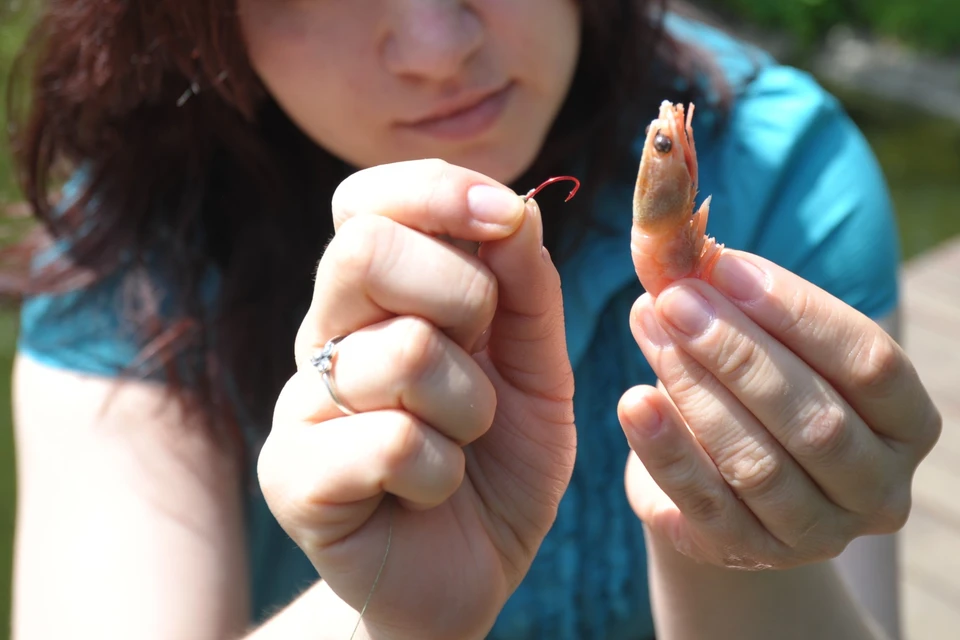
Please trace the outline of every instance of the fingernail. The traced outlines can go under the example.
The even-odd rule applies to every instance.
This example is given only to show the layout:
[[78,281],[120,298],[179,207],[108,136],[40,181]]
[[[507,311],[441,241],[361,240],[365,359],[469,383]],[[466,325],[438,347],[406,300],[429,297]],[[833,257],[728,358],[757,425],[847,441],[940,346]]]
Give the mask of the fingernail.
[[531,222],[536,224],[538,240],[538,245],[542,247],[543,245],[543,227],[540,209],[535,200],[528,200],[525,204],[525,214],[528,210],[532,221]]
[[727,254],[720,257],[713,270],[711,282],[721,292],[736,300],[744,302],[752,302],[758,300],[767,292],[767,276],[761,269],[749,261],[734,255]]
[[671,344],[671,339],[658,322],[652,309],[648,309],[641,314],[640,323],[645,335],[651,344],[658,348],[665,348]]
[[520,222],[524,209],[524,202],[519,196],[505,189],[486,185],[475,185],[468,190],[467,195],[468,208],[472,216],[480,222],[513,228]]
[[651,411],[639,419],[631,419],[630,424],[633,430],[638,433],[647,438],[652,438],[656,436],[662,431],[663,425],[663,420],[657,411]]
[[631,430],[646,438],[653,438],[663,430],[664,422],[663,418],[659,412],[648,402],[643,402],[638,406],[634,405],[626,414],[625,418],[628,423]]
[[715,311],[705,298],[689,288],[684,286],[668,288],[660,297],[660,307],[661,311],[669,323],[680,332],[690,337],[695,337],[706,331],[714,321]]

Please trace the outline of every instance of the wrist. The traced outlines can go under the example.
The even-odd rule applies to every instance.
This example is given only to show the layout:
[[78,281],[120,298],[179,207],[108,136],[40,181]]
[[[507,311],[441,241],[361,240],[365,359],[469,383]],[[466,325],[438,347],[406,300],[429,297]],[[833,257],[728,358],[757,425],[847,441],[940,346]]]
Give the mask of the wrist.
[[670,541],[645,529],[648,552],[651,599],[659,637],[669,639],[712,637],[736,637],[741,639],[779,637],[815,637],[819,638],[870,639],[877,637],[871,629],[869,616],[855,601],[832,562],[824,562],[786,570],[746,570],[720,567],[696,561],[678,552]]

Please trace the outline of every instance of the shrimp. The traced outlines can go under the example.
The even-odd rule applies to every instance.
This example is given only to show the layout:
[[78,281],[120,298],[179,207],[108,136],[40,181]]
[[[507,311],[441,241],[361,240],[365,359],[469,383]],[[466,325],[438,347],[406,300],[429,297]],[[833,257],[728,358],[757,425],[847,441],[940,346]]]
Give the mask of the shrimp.
[[690,104],[685,123],[683,105],[663,101],[658,116],[648,127],[635,187],[631,236],[631,253],[638,278],[647,291],[655,297],[673,281],[689,277],[707,280],[724,246],[705,234],[711,197],[707,198],[697,212],[693,213],[698,184],[698,167],[691,122],[695,106]]

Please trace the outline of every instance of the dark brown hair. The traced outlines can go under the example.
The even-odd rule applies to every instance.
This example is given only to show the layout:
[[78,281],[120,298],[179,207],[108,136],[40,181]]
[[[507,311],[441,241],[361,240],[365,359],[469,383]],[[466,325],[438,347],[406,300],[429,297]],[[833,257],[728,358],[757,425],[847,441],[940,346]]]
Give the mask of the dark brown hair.
[[[233,0],[48,0],[22,59],[21,77],[30,78],[28,94],[12,98],[14,146],[24,192],[47,238],[68,241],[69,251],[48,269],[6,284],[25,295],[89,285],[119,271],[138,286],[144,301],[138,306],[143,352],[138,364],[162,372],[170,390],[182,400],[189,397],[217,432],[236,432],[235,398],[256,423],[267,428],[278,391],[293,372],[292,340],[310,299],[314,267],[331,235],[330,197],[352,168],[315,145],[294,126],[264,90],[248,63]],[[577,170],[585,189],[571,204],[552,208],[547,191],[537,199],[552,212],[545,221],[545,241],[552,249],[561,227],[589,223],[590,196],[594,188],[635,169],[627,160],[630,143],[664,98],[684,101],[704,98],[698,79],[707,68],[693,50],[672,40],[662,29],[664,2],[656,0],[592,0],[582,3],[582,50],[572,89],[537,160],[517,183],[518,193],[552,175]],[[85,168],[86,188],[79,199],[55,213],[48,196],[60,165]],[[201,294],[209,276],[219,279],[219,295],[211,308]],[[585,161],[581,167],[568,166],[569,157]],[[686,90],[676,89],[677,79],[686,80]]]

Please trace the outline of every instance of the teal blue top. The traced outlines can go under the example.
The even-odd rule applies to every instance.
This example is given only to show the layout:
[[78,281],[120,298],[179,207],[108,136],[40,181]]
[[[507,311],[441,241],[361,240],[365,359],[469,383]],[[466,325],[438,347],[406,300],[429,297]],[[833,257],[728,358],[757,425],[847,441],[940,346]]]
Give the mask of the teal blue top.
[[[824,92],[807,74],[788,68],[710,28],[671,17],[671,30],[712,51],[739,94],[727,124],[714,134],[707,125],[709,111],[698,109],[697,142],[700,171],[700,197],[713,196],[708,232],[728,246],[760,254],[815,283],[871,317],[880,318],[896,308],[899,245],[888,190],[870,148],[834,98]],[[655,377],[632,338],[628,324],[629,308],[642,291],[634,274],[629,248],[633,183],[609,186],[594,205],[599,217],[616,231],[590,231],[573,256],[561,265],[568,348],[577,379],[575,405],[579,434],[577,466],[556,520],[524,582],[507,603],[490,638],[635,639],[653,637],[643,532],[625,497],[623,474],[628,448],[617,418],[618,399],[629,386],[653,382]],[[114,376],[136,356],[137,342],[118,308],[119,279],[110,279],[90,289],[66,295],[37,297],[24,303],[19,349],[45,364],[101,375]],[[248,501],[249,552],[256,619],[270,615],[318,579],[311,565],[278,526],[255,488]],[[636,142],[637,162],[642,141]]]

